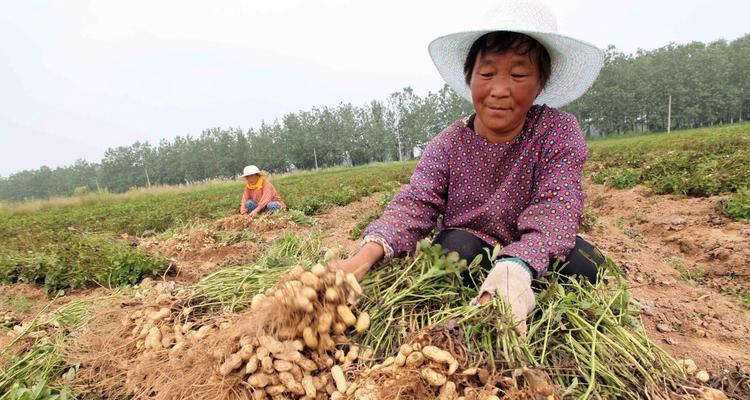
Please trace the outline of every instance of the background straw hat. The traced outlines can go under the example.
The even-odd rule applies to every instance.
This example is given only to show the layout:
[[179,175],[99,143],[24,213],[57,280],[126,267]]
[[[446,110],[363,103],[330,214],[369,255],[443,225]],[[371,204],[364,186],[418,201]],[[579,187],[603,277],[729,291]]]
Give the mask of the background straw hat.
[[263,174],[263,172],[259,170],[258,166],[253,165],[249,165],[245,167],[244,166],[243,172],[241,176],[242,177],[248,176],[256,174]]

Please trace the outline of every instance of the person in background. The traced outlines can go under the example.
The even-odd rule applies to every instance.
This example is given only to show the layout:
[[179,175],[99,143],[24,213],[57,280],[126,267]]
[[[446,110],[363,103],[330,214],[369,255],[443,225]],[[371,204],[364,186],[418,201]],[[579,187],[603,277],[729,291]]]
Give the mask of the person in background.
[[249,165],[244,168],[242,176],[246,182],[242,197],[240,208],[240,213],[244,215],[246,214],[253,217],[266,210],[273,211],[285,209],[286,205],[273,185],[266,179],[267,174],[259,170],[257,166],[253,165]]
[[[436,228],[440,229],[433,242],[469,261],[482,254],[482,266],[489,272],[472,304],[483,304],[497,295],[508,304],[518,332],[523,336],[527,328],[525,321],[536,305],[531,281],[542,278],[555,265],[563,276],[580,275],[594,283],[605,258],[593,246],[577,235],[585,197],[582,182],[582,170],[587,157],[587,149],[581,129],[574,116],[558,109],[583,94],[594,81],[603,63],[604,53],[591,44],[557,33],[555,16],[543,3],[531,0],[504,1],[492,13],[481,14],[492,19],[483,24],[474,14],[467,14],[474,29],[438,37],[429,46],[430,54],[440,74],[453,89],[473,104],[475,113],[449,125],[427,145],[407,185],[392,200],[380,218],[367,227],[362,247],[357,254],[331,266],[355,274],[360,280],[376,262],[413,253],[417,243]],[[488,260],[487,249],[501,248],[497,260]],[[443,216],[442,225],[437,224],[438,216]]]

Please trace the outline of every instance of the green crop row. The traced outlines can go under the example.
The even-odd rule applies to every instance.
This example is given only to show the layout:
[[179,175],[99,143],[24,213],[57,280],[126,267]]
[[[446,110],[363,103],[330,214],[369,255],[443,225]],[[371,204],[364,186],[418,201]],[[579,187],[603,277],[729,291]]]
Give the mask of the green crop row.
[[629,188],[639,184],[644,184],[652,188],[657,194],[674,194],[699,197],[735,192],[750,185],[750,123],[677,132],[668,134],[664,133],[612,139],[596,140],[589,143],[591,165],[589,167],[592,178],[595,183],[606,184],[616,188]]
[[137,283],[146,276],[157,276],[166,272],[169,264],[163,257],[145,253],[124,243],[108,233],[87,233],[70,231],[59,233],[56,241],[40,245],[39,249],[22,251],[5,249],[0,255],[0,283],[7,284],[18,282],[39,284],[44,286],[46,292],[51,293],[67,289],[77,289],[97,284],[107,287],[111,287]]
[[[182,191],[158,189],[151,194],[142,190],[135,195],[107,195],[100,199],[92,199],[86,205],[64,204],[34,212],[6,210],[0,221],[0,283],[25,282],[43,284],[48,291],[89,286],[94,283],[114,286],[138,282],[142,276],[162,273],[166,268],[165,262],[136,250],[124,241],[116,238],[116,234],[140,235],[148,231],[156,233],[195,221],[220,218],[238,212],[243,186],[242,182],[213,183]],[[290,208],[308,215],[324,212],[331,205],[345,205],[359,198],[397,185],[408,180],[415,163],[375,164],[353,168],[337,168],[313,172],[302,172],[270,178]]]

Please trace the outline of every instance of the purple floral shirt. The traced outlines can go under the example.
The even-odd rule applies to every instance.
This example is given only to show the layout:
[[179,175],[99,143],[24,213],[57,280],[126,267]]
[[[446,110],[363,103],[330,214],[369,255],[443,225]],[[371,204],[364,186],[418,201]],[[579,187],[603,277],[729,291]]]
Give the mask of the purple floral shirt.
[[526,121],[519,135],[508,143],[493,144],[480,136],[469,127],[469,118],[455,122],[435,137],[426,147],[410,181],[394,198],[380,218],[367,227],[364,241],[375,241],[384,245],[387,258],[404,255],[414,251],[418,241],[427,236],[436,223],[438,216],[443,214],[442,229],[454,228],[468,231],[490,244],[503,246],[500,255],[520,258],[536,271],[537,276],[543,276],[552,260],[566,258],[574,246],[585,196],[582,186],[582,169],[587,157],[587,148],[579,125],[574,116],[550,107],[535,105],[528,112]]

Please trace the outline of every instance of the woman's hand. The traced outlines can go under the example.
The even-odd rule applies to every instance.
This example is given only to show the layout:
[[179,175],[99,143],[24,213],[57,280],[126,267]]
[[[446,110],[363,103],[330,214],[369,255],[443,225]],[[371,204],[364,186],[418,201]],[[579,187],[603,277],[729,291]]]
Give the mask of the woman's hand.
[[249,214],[250,217],[257,217],[259,214],[259,207],[258,207],[251,212]]
[[526,337],[527,327],[526,321],[528,314],[532,312],[536,305],[535,297],[531,287],[531,276],[529,271],[517,262],[502,259],[497,261],[480,288],[478,295],[472,300],[471,304],[484,304],[492,299],[493,295],[501,296],[509,306],[516,330],[520,337]]
[[247,214],[247,209],[243,206],[241,206],[240,209],[240,214],[243,215]]
[[347,259],[333,262],[328,266],[332,269],[339,269],[345,272],[354,274],[357,279],[361,281],[372,266],[384,256],[384,252],[383,248],[379,243],[369,242],[364,245],[355,255]]

